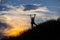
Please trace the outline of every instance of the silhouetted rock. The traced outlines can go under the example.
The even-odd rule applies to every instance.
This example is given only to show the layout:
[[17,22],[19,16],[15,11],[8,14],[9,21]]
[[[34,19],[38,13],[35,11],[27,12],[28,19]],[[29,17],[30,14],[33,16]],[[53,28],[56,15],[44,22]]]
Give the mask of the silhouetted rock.
[[56,20],[60,22],[60,18],[59,18]]
[[48,21],[38,25],[34,28],[25,32],[20,36],[8,39],[9,40],[59,40],[60,38],[60,21],[56,20],[50,20]]

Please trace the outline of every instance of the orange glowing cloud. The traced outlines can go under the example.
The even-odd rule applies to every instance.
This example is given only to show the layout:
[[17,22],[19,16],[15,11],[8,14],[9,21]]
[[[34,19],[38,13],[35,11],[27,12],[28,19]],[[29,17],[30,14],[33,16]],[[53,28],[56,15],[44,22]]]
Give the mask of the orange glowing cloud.
[[[21,15],[20,17],[14,16],[9,15],[11,16],[8,15],[6,16],[7,15],[3,16],[6,18],[5,22],[11,26],[11,28],[7,28],[3,30],[3,34],[8,37],[15,37],[21,35],[22,33],[30,28],[30,24],[28,23],[28,19],[23,18]],[[2,20],[3,20],[3,19],[2,18]]]
[[4,35],[9,37],[13,37],[18,36],[23,32],[21,31],[25,29],[19,28],[18,29],[16,25],[16,28],[13,28],[4,30],[5,35],[4,33]]

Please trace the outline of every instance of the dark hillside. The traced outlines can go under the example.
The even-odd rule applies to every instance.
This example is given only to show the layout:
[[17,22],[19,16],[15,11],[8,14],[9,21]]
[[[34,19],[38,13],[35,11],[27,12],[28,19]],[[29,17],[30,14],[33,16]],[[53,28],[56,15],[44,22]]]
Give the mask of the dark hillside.
[[57,20],[50,20],[48,21],[38,25],[34,28],[25,32],[20,36],[14,38],[10,38],[6,40],[59,40],[60,38],[60,20],[55,21]]

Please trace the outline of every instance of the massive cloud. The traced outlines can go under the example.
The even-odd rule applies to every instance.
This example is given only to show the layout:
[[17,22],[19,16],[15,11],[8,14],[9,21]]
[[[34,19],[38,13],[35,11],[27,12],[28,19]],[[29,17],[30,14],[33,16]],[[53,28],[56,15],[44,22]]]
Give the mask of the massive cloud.
[[[16,36],[19,35],[20,33],[30,28],[30,16],[29,16],[31,14],[33,15],[33,14],[36,14],[36,19],[35,19],[36,24],[40,23],[40,22],[43,22],[50,19],[55,19],[59,17],[59,13],[55,11],[51,11],[51,10],[49,10],[46,6],[43,6],[39,4],[32,4],[32,5],[21,4],[19,6],[13,6],[13,5],[5,4],[1,6],[4,6],[4,8],[2,8],[4,10],[0,11],[0,15],[6,18],[5,21],[7,24],[11,25],[12,28],[6,28],[4,30],[0,31],[0,33],[3,33],[5,36]],[[4,31],[2,32],[2,31]],[[4,19],[3,19],[4,20]],[[13,32],[13,33],[12,33]]]

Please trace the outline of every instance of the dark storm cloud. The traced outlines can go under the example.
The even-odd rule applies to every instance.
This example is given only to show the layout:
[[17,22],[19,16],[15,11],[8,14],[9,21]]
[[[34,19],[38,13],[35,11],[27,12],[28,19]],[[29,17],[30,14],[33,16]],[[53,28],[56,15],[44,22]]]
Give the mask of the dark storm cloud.
[[4,28],[3,29],[10,27],[9,25],[0,21],[0,29]]
[[31,5],[23,5],[24,9],[24,11],[33,10],[35,10],[39,8],[40,7],[44,7],[41,5],[34,4],[36,5],[33,4]]
[[34,10],[38,8],[40,6],[32,5],[24,5],[25,8],[24,11],[30,10]]

